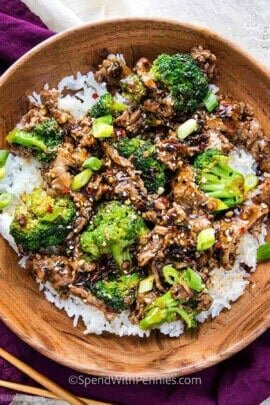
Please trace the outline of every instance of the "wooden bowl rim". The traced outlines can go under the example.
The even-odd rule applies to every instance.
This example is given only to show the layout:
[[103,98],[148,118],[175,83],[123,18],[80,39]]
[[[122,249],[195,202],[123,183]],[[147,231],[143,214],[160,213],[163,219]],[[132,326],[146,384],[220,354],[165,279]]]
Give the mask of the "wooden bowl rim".
[[[214,365],[230,357],[246,347],[270,327],[270,314],[262,320],[262,322],[249,332],[249,334],[233,344],[226,347],[219,353],[200,360],[199,364],[192,364],[184,365],[179,369],[175,369],[165,370],[154,374],[146,370],[138,372],[110,372],[89,366],[86,370],[79,367],[74,367],[74,363],[68,359],[61,357],[58,353],[52,352],[47,348],[22,332],[21,328],[13,324],[0,309],[0,319],[22,340],[43,355],[62,365],[87,374],[105,376],[134,378],[135,377],[152,378],[156,377],[161,378],[168,378],[185,375],[199,371]],[[151,18],[145,17],[129,17],[125,18],[111,18],[100,21],[86,23],[77,27],[73,27],[62,32],[56,34],[34,47],[17,60],[0,78],[0,86],[2,86],[19,67],[22,64],[34,55],[41,51],[49,45],[77,32],[85,30],[86,28],[105,27],[106,25],[127,23],[129,22],[162,23],[171,26],[178,26],[199,33],[206,37],[219,41],[239,54],[251,64],[266,80],[270,81],[270,69],[232,41],[225,38],[221,35],[210,29],[197,24],[193,24],[172,19],[155,17]]]

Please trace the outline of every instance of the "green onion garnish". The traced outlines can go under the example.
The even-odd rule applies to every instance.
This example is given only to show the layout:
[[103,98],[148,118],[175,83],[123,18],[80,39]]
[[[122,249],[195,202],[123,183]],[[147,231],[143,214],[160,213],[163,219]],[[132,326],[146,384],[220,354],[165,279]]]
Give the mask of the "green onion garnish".
[[77,191],[79,190],[87,184],[91,178],[92,174],[92,170],[90,169],[85,169],[80,173],[76,175],[73,179],[71,186],[72,191]]
[[111,125],[113,123],[113,119],[112,115],[109,114],[109,115],[104,116],[94,119],[93,124],[102,123]]
[[262,245],[257,249],[257,261],[260,262],[266,261],[270,260],[270,243],[266,243]]
[[6,173],[6,168],[4,167],[6,166],[0,168],[0,180],[1,180],[5,177]]
[[203,230],[198,234],[197,239],[197,247],[196,247],[198,251],[203,251],[211,248],[215,243],[215,230],[212,228],[208,228]]
[[4,167],[6,163],[8,156],[9,156],[9,152],[6,150],[0,150],[0,168]]
[[8,193],[1,193],[0,196],[0,208],[1,210],[7,207],[10,203],[12,199],[12,195]]
[[96,138],[104,138],[111,137],[113,133],[113,126],[108,124],[102,123],[97,123],[93,124],[93,136]]
[[183,279],[191,289],[195,290],[197,292],[201,292],[205,287],[205,286],[200,275],[196,272],[190,268],[187,268],[183,273]]
[[140,281],[139,287],[138,289],[138,293],[143,293],[151,291],[153,287],[154,276],[151,275],[144,279]]
[[250,174],[246,176],[244,182],[244,188],[245,192],[247,192],[255,188],[258,184],[258,179],[256,175],[254,174]]
[[189,119],[179,126],[177,130],[177,135],[180,140],[183,140],[192,133],[197,130],[198,130],[198,125],[196,120],[194,119]]
[[94,138],[104,138],[111,137],[113,133],[113,126],[112,124],[113,120],[112,115],[107,115],[94,119],[92,126],[92,130]]
[[218,105],[218,101],[216,95],[210,90],[209,90],[203,100],[203,102],[206,108],[209,112],[212,112]]
[[86,160],[83,164],[82,167],[84,168],[88,168],[93,170],[96,171],[100,170],[103,164],[102,160],[96,157],[92,156]]
[[177,270],[171,265],[165,265],[162,269],[163,274],[165,281],[169,284],[174,285],[177,281],[179,277],[179,274]]
[[40,220],[43,222],[53,222],[61,215],[61,211],[62,211],[60,207],[55,207],[53,210],[53,212],[47,214]]
[[6,169],[5,167],[7,159],[9,155],[9,152],[6,150],[0,150],[0,180],[1,180],[5,177],[6,173]]

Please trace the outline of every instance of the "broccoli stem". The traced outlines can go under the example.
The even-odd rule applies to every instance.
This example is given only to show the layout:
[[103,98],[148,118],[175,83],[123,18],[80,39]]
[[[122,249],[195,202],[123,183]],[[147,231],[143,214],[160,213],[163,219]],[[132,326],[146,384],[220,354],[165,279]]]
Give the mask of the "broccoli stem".
[[129,106],[123,103],[118,102],[114,100],[114,102],[112,106],[113,111],[120,112],[121,112],[125,111],[128,107]]
[[168,313],[173,313],[173,314],[177,313],[182,319],[186,324],[188,329],[195,327],[196,327],[196,322],[192,314],[190,314],[181,307],[176,307],[178,308],[173,308],[169,309]]
[[121,268],[122,268],[123,263],[127,262],[131,263],[131,257],[128,249],[123,249],[121,246],[117,245],[112,245],[111,248],[112,255],[117,265]]
[[47,147],[45,143],[37,137],[32,135],[29,131],[29,133],[15,128],[15,129],[10,132],[6,138],[6,140],[10,143],[15,143],[20,145],[23,146],[36,149],[40,151],[46,152],[48,148]]

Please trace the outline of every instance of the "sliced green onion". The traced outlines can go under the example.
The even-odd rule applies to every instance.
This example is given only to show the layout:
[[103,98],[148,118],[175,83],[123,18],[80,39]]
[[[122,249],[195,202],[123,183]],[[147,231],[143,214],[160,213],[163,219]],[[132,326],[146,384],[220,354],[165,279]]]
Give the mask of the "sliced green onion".
[[6,150],[0,150],[0,168],[4,167],[6,163],[8,156],[9,156],[9,152]]
[[197,130],[198,130],[198,125],[196,120],[194,119],[189,119],[178,127],[177,131],[177,135],[180,140],[183,140],[192,133]]
[[270,243],[266,243],[262,245],[257,249],[257,261],[260,262],[266,261],[270,260]]
[[217,198],[213,198],[216,202],[217,204],[217,208],[216,206],[215,212],[221,211],[229,209],[229,206],[227,205],[221,200]]
[[6,173],[6,168],[5,167],[1,167],[0,170],[0,180],[1,180],[5,177]]
[[244,188],[245,192],[247,192],[255,188],[258,184],[258,179],[256,175],[254,174],[250,174],[245,177]]
[[45,215],[42,219],[42,222],[54,222],[61,214],[61,209],[60,207],[56,207],[53,211],[52,213],[49,213]]
[[151,275],[144,279],[140,281],[139,288],[138,287],[138,292],[139,294],[151,291],[153,287],[154,276]]
[[0,180],[2,180],[5,176],[6,174],[6,170],[5,166],[7,159],[9,155],[9,152],[6,150],[0,150]]
[[104,138],[111,137],[113,133],[113,126],[108,124],[102,123],[94,123],[92,128],[93,132],[93,136],[96,138]]
[[113,120],[112,115],[107,115],[95,119],[93,122],[92,131],[93,129],[93,136],[96,138],[103,138],[110,137],[113,133],[113,126],[112,124]]
[[197,239],[197,247],[196,247],[198,251],[203,251],[211,248],[215,243],[215,230],[212,228],[208,228],[203,230],[198,234]]
[[102,160],[96,157],[92,156],[86,160],[83,164],[82,167],[84,168],[88,168],[93,170],[96,171],[100,170],[103,164]]
[[197,292],[201,292],[205,287],[205,286],[201,277],[199,274],[190,268],[187,268],[183,273],[183,279],[187,284],[190,288]]
[[78,191],[88,183],[92,176],[92,170],[90,169],[86,169],[74,177],[72,182],[71,187],[72,191]]
[[209,112],[212,112],[218,105],[218,101],[216,95],[210,90],[209,90],[203,100],[203,102],[206,108]]
[[102,123],[111,125],[113,123],[113,119],[112,115],[109,114],[109,115],[104,116],[94,119],[94,122],[92,123]]
[[12,199],[12,195],[8,193],[1,193],[0,196],[0,208],[1,210],[7,207],[10,203]]
[[169,284],[174,285],[177,281],[179,277],[179,274],[177,270],[171,265],[165,265],[162,269],[163,274],[165,281]]

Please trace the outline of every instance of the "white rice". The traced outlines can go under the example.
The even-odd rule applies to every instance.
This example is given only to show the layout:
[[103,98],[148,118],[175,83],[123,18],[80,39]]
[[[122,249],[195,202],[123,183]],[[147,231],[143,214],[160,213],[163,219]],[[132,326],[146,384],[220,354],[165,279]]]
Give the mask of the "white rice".
[[105,317],[103,312],[99,310],[95,307],[85,303],[79,298],[71,295],[66,299],[62,299],[50,283],[46,282],[45,285],[40,285],[43,291],[47,300],[55,305],[60,310],[64,309],[69,317],[73,318],[73,326],[76,327],[80,318],[83,322],[86,328],[84,333],[87,334],[93,333],[97,334],[101,334],[106,331],[107,332],[117,334],[120,336],[128,335],[149,336],[149,331],[144,331],[137,326],[131,323],[128,318],[128,311],[123,312],[117,316],[112,321],[108,321]]
[[233,168],[240,173],[245,176],[251,174],[256,174],[257,163],[256,162],[252,155],[242,148],[236,148],[230,153],[229,157],[229,161],[228,164]]
[[[79,72],[75,75],[65,77],[58,83],[57,90],[59,91],[60,95],[58,102],[58,108],[66,112],[70,112],[75,118],[79,119],[85,116],[88,111],[97,101],[99,97],[107,92],[106,83],[99,83],[95,80],[93,72],[91,71],[84,75]],[[34,92],[29,97],[29,99],[33,104],[40,105],[41,103],[40,95]],[[117,58],[125,64],[125,57],[121,54],[110,54],[107,59],[113,59]],[[123,97],[118,93],[115,93],[115,99],[119,102],[128,103],[128,100]],[[71,91],[76,94],[72,95],[61,95],[65,90]],[[44,89],[48,89],[49,88],[48,84],[45,84]]]
[[80,118],[86,115],[87,111],[95,104],[98,98],[93,98],[94,93],[100,96],[107,92],[106,85],[105,83],[100,84],[95,80],[93,72],[90,72],[83,76],[79,71],[76,77],[72,76],[66,77],[62,79],[58,85],[58,89],[60,93],[65,89],[76,91],[76,96],[68,95],[59,98],[58,104],[58,108],[69,112],[75,116],[76,118]]
[[[210,308],[206,311],[202,311],[197,317],[198,322],[203,322],[209,317],[213,318],[219,315],[224,308],[230,309],[231,303],[237,300],[243,293],[249,283],[248,278],[249,274],[241,267],[241,263],[245,263],[254,271],[256,267],[256,251],[259,245],[264,244],[266,233],[266,225],[263,225],[261,235],[257,238],[249,233],[243,236],[238,247],[236,262],[232,270],[214,269],[211,273],[211,277],[212,283],[209,289],[209,293],[213,300]],[[43,292],[47,300],[52,303],[60,310],[64,310],[70,318],[73,318],[73,325],[76,327],[80,318],[85,326],[85,334],[93,333],[98,334],[105,332],[113,333],[121,336],[128,335],[149,336],[150,332],[141,330],[138,326],[131,323],[128,318],[128,312],[126,311],[116,316],[113,321],[108,321],[102,312],[93,306],[85,303],[79,298],[71,295],[66,299],[61,298],[57,292],[49,282],[39,286]],[[17,202],[21,194],[30,192],[42,183],[39,164],[35,159],[27,160],[10,154],[7,163],[7,174],[4,180],[0,181],[0,190],[9,192],[14,195],[14,201]],[[250,154],[245,151],[236,148],[230,155],[230,164],[234,166],[238,171],[244,174],[252,173],[256,170],[255,163]],[[17,251],[16,245],[9,232],[9,227],[13,217],[15,204],[13,204],[0,214],[0,232],[4,238],[8,241],[13,249]],[[181,320],[171,323],[166,323],[157,328],[164,334],[173,337],[181,335],[184,331],[184,324]],[[19,263],[24,268],[27,257],[22,257]]]
[[9,233],[9,229],[13,216],[15,207],[21,195],[25,193],[30,193],[35,188],[41,185],[42,181],[40,170],[40,165],[35,158],[26,159],[10,154],[6,164],[6,175],[4,179],[0,181],[0,192],[7,192],[13,195],[13,202],[5,209],[4,209],[0,215],[0,233],[9,243],[13,249],[17,252],[17,247],[13,238]]
[[255,272],[257,263],[256,256],[257,248],[264,243],[267,231],[265,222],[262,227],[261,234],[257,237],[254,236],[247,232],[241,239],[237,251],[237,255],[235,263],[231,270],[227,270],[220,268],[215,269],[210,273],[211,277],[211,286],[209,289],[209,294],[213,300],[210,308],[206,311],[202,311],[197,317],[198,322],[202,322],[210,316],[213,318],[219,315],[224,308],[230,309],[231,305],[230,302],[236,301],[243,293],[249,283],[248,279],[249,275],[241,266],[241,264],[245,264],[251,268],[251,272]]
[[[198,322],[203,322],[209,317],[215,318],[225,308],[230,309],[231,303],[237,300],[243,293],[249,283],[248,278],[249,274],[241,267],[241,263],[247,264],[254,271],[256,267],[256,251],[259,245],[264,243],[266,234],[266,226],[263,225],[260,237],[256,238],[249,233],[245,234],[241,240],[238,248],[236,261],[232,270],[226,270],[221,268],[215,269],[211,272],[211,285],[209,289],[209,293],[213,300],[209,310],[201,312],[197,317]],[[114,320],[108,321],[102,312],[95,307],[86,303],[78,297],[71,295],[66,299],[62,299],[50,283],[46,281],[45,285],[39,285],[47,300],[52,303],[60,310],[64,310],[73,321],[74,328],[81,319],[85,326],[85,334],[93,333],[101,335],[104,331],[122,336],[127,335],[149,336],[150,332],[141,330],[138,326],[131,323],[128,318],[128,310],[116,316]],[[40,186],[42,182],[39,163],[34,159],[28,160],[10,155],[7,162],[7,174],[4,180],[0,181],[0,191],[6,191],[13,194],[15,202],[0,214],[0,233],[9,243],[13,249],[17,251],[17,247],[8,230],[13,217],[15,204],[18,200],[21,194],[30,192],[36,187]],[[58,85],[59,95],[58,108],[71,113],[77,118],[83,117],[97,100],[91,96],[95,93],[102,96],[106,91],[106,85],[97,83],[92,72],[84,75],[78,72],[76,76],[65,77]],[[230,165],[244,175],[256,172],[256,163],[252,156],[243,149],[235,148],[230,155]],[[184,324],[181,320],[161,325],[158,329],[164,334],[173,337],[181,335],[184,331]],[[34,92],[29,98],[32,103],[40,105],[40,96]],[[75,95],[62,96],[62,92],[66,89],[76,91]],[[19,264],[24,268],[27,257],[20,258]],[[213,133],[213,138],[216,142],[217,138]],[[109,58],[116,57],[110,54]],[[116,56],[123,59],[122,55]],[[49,85],[45,85],[46,90]]]
[[[75,76],[71,75],[63,78],[58,84],[57,90],[59,91],[60,95],[58,102],[58,108],[66,112],[69,112],[77,119],[81,118],[86,115],[87,111],[98,101],[98,97],[93,97],[94,94],[100,96],[107,92],[106,85],[105,83],[99,83],[95,80],[93,72],[90,72],[84,75],[82,75],[79,71]],[[40,97],[35,91],[29,97],[30,102],[36,105],[40,105],[41,103]],[[62,93],[65,89],[76,93],[73,95],[67,95],[63,96]],[[48,89],[48,84],[45,84],[44,89]]]

